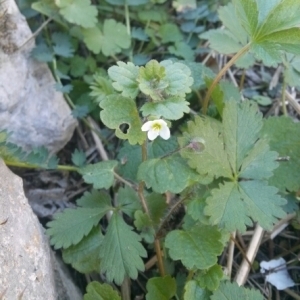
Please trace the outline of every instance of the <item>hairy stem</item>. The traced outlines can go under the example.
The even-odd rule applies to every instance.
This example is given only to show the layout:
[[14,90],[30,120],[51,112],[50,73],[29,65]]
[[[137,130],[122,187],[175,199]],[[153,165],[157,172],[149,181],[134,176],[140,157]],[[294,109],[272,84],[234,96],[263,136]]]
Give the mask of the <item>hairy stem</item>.
[[203,107],[202,111],[204,115],[207,113],[208,104],[212,93],[217,84],[229,68],[243,55],[249,50],[251,44],[249,42],[248,44],[244,46],[241,50],[234,55],[221,70],[216,77],[210,86],[208,90],[203,103]]

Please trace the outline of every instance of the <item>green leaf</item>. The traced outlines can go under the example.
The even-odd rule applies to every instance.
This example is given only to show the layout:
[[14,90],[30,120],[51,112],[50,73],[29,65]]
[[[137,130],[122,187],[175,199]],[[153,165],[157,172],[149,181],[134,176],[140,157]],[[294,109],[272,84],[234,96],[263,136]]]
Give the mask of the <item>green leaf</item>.
[[235,300],[239,299],[256,300],[262,300],[264,299],[262,295],[257,291],[253,289],[247,289],[243,287],[239,287],[236,283],[231,283],[227,281],[225,282],[221,282],[221,283],[218,290],[214,292],[210,299],[213,300],[226,300],[231,299]]
[[93,81],[91,84],[90,88],[92,91],[89,95],[95,99],[95,102],[99,103],[107,97],[107,96],[115,93],[114,89],[110,80],[106,78],[99,73],[96,73],[93,77]]
[[70,41],[70,36],[66,34],[56,32],[52,34],[52,40],[54,44],[53,49],[56,55],[64,57],[72,57],[74,52],[74,50]]
[[114,55],[121,52],[122,49],[126,49],[130,47],[131,40],[129,34],[128,36],[127,30],[125,25],[116,21],[112,19],[105,19],[103,26],[103,33],[98,26],[92,27],[94,28],[89,28],[82,30],[84,42],[85,42],[88,48],[96,54],[100,53],[100,50],[106,56]]
[[278,152],[280,156],[285,157],[287,156],[291,158],[287,161],[283,161],[279,163],[279,167],[274,172],[274,176],[269,179],[269,183],[279,188],[280,190],[285,192],[286,189],[290,191],[298,191],[300,187],[300,124],[294,122],[291,118],[282,116],[283,117],[272,117],[265,120],[261,135],[267,137],[269,140],[271,149]]
[[226,104],[223,114],[224,137],[225,147],[231,167],[234,173],[237,174],[245,157],[255,143],[259,136],[259,132],[261,129],[263,124],[261,114],[258,110],[257,106],[250,103],[252,102],[245,102],[242,104],[238,104],[234,101],[231,101]]
[[72,161],[76,166],[81,167],[84,165],[85,165],[86,161],[86,156],[84,152],[80,150],[76,149],[75,150],[72,154],[72,158],[71,156]]
[[178,41],[180,42],[176,42],[174,46],[169,46],[168,49],[169,53],[170,53],[182,58],[187,61],[193,61],[194,59],[195,53],[192,49],[187,43],[183,41]]
[[206,288],[211,291],[213,291],[217,289],[219,287],[220,281],[223,277],[224,275],[222,269],[223,268],[219,265],[215,265],[213,266],[207,270],[200,271],[199,275],[197,275],[197,280],[201,288],[205,289]]
[[91,164],[83,167],[79,169],[79,173],[84,176],[83,177],[83,178],[87,184],[88,183],[93,184],[93,185],[95,189],[99,189],[103,188],[107,189],[113,184],[114,178],[114,168],[117,166],[118,162],[113,160],[108,160],[110,161],[103,161],[95,164]]
[[[145,141],[146,137],[146,133],[141,130],[142,125],[137,108],[135,103],[132,99],[124,97],[120,95],[111,95],[101,102],[100,105],[103,109],[100,114],[101,119],[104,124],[108,127],[112,129],[116,129],[115,133],[118,138],[123,139],[128,139],[130,144],[141,144]],[[119,127],[124,124],[127,124],[129,127],[126,133],[123,133]]]
[[108,206],[111,204],[111,199],[109,195],[106,192],[102,191],[94,190],[94,189],[90,192],[85,192],[82,197],[76,200],[76,204],[79,206],[87,208],[95,208],[99,207],[101,208],[105,202]]
[[86,274],[93,272],[99,272],[100,266],[99,252],[103,237],[99,228],[95,226],[88,235],[81,240],[78,244],[71,246],[66,249],[63,249],[62,253],[64,262],[72,265],[72,267],[81,273]]
[[181,157],[177,155],[173,155],[165,158],[159,159],[149,159],[140,165],[138,171],[137,178],[145,182],[147,187],[149,188],[151,187],[155,192],[160,193],[164,193],[168,191],[175,193],[179,193],[185,188],[194,180],[197,180],[197,177],[193,170],[189,168]]
[[[133,181],[137,181],[137,174],[139,165],[142,163],[141,149],[139,145],[131,145],[126,142],[124,146],[121,149],[118,155],[118,159],[120,160],[118,171],[122,176],[129,179]],[[170,140],[156,139],[152,142],[148,142],[148,158],[154,158],[160,157],[173,152],[179,147],[174,137],[170,137]]]
[[63,24],[62,18],[59,16],[58,11],[59,11],[57,7],[52,0],[41,0],[43,1],[38,1],[31,4],[31,8],[47,16],[52,18],[59,23]]
[[121,298],[117,292],[109,285],[105,283],[103,284],[98,283],[100,282],[93,281],[95,282],[90,282],[87,287],[87,292],[84,296],[84,300],[121,300]]
[[94,27],[97,21],[97,16],[98,12],[96,7],[91,5],[91,1],[89,0],[59,0],[61,1],[56,1],[57,6],[60,8],[59,12],[68,22],[76,24],[86,28]]
[[196,281],[192,280],[190,282],[189,280],[185,286],[184,300],[189,300],[193,299],[202,300],[210,300],[210,292],[204,289],[200,288]]
[[142,208],[142,207],[138,196],[136,191],[131,188],[127,186],[118,190],[117,199],[118,206],[122,212],[126,214],[131,218],[133,218],[135,211],[143,209]]
[[74,77],[80,77],[84,75],[87,69],[86,60],[86,58],[77,55],[72,58],[70,66],[70,74]]
[[88,208],[66,209],[61,213],[54,214],[54,220],[47,223],[48,228],[46,232],[50,237],[50,242],[54,247],[55,249],[62,248],[67,248],[80,242],[84,236],[88,235],[92,228],[98,224],[100,220],[111,208],[110,203],[103,202],[101,206],[94,208]]
[[271,229],[273,224],[276,220],[278,218],[284,217],[285,213],[280,206],[284,205],[287,202],[277,194],[277,188],[267,186],[265,182],[261,181],[242,181],[238,183],[227,182],[220,186],[219,189],[213,189],[211,192],[212,196],[207,199],[207,206],[205,209],[205,214],[210,216],[210,220],[211,224],[218,224],[220,227],[225,228],[230,232],[237,230],[243,233],[246,229],[245,225],[252,226],[252,220],[258,221],[261,226],[266,229]]
[[152,193],[146,196],[146,198],[147,204],[149,209],[149,213],[152,221],[154,225],[159,225],[164,215],[165,215],[166,209],[168,206],[165,199],[163,195],[154,193]]
[[146,288],[148,292],[146,295],[146,300],[168,300],[172,298],[175,295],[176,291],[176,280],[169,275],[167,275],[163,277],[156,277],[149,279],[147,283]]
[[190,86],[193,84],[193,80],[190,69],[184,64],[177,62],[174,63],[170,60],[165,60],[159,63],[154,60],[149,61],[145,67],[140,67],[139,75],[137,79],[139,83],[139,89],[145,94],[150,96],[153,101],[160,101],[168,97],[168,95],[172,95],[185,99],[185,94],[191,92]]
[[121,61],[117,62],[117,66],[113,66],[108,69],[108,74],[113,81],[114,81],[112,85],[117,91],[122,92],[122,96],[127,97],[134,99],[135,99],[139,92],[138,86],[137,79],[139,72],[139,67],[135,66],[133,63],[129,62],[127,64]]
[[179,260],[190,270],[195,268],[200,269],[206,269],[216,264],[217,260],[217,256],[221,253],[223,249],[223,245],[220,241],[221,235],[219,231],[215,227],[198,224],[194,226],[189,231],[177,230],[171,231],[167,236],[165,241],[165,245],[169,250],[170,257],[174,260]]
[[37,44],[35,48],[32,50],[31,54],[37,61],[44,62],[52,62],[54,55],[53,57],[53,53],[47,45],[43,44]]
[[[188,122],[188,128],[186,132],[184,132],[183,137],[178,138],[179,144],[184,148],[180,152],[183,158],[186,158],[190,167],[195,168],[200,175],[214,177],[225,177],[232,178],[232,171],[227,158],[227,154],[224,149],[224,142],[221,133],[221,124],[214,120],[207,117],[205,118],[196,117],[194,122]],[[204,149],[199,150],[196,148],[199,142],[203,143]]]
[[153,227],[152,221],[150,217],[147,213],[143,213],[141,210],[137,210],[134,215],[135,221],[134,219],[134,224],[137,229],[137,230],[141,232],[140,234],[143,239],[148,243],[153,243],[154,241],[155,231]]
[[189,113],[190,110],[188,102],[181,99],[182,98],[175,97],[171,97],[167,99],[159,102],[149,102],[144,104],[141,108],[141,109],[143,116],[155,116],[158,118],[162,117],[162,118],[171,120],[175,120],[179,119],[183,117],[184,113]]
[[132,6],[136,6],[148,3],[150,1],[148,0],[107,0],[105,1],[113,5],[118,5],[122,6],[127,5]]
[[161,38],[161,42],[163,43],[176,42],[184,40],[182,34],[176,24],[172,23],[168,23],[161,25],[159,29],[159,34]]
[[100,250],[101,266],[100,265],[101,272],[106,272],[107,281],[115,281],[116,284],[121,285],[126,275],[133,279],[136,279],[138,275],[138,271],[144,271],[144,264],[141,257],[146,257],[148,254],[140,242],[141,238],[139,235],[132,231],[132,228],[126,224],[122,218],[118,213],[114,213],[111,219]]

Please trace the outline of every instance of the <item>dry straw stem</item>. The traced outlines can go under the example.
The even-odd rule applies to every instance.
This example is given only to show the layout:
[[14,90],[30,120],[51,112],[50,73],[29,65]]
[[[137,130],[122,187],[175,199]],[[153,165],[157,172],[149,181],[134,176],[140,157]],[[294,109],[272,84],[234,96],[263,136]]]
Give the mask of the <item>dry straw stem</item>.
[[285,91],[285,94],[286,98],[291,106],[295,109],[298,114],[300,115],[300,106],[299,104],[294,98],[288,91]]

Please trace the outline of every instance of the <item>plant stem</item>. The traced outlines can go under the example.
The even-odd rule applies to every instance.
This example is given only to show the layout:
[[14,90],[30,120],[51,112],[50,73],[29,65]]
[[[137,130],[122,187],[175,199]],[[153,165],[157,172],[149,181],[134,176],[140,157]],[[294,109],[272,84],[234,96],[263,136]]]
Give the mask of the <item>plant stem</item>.
[[[159,272],[162,277],[165,276],[165,271],[162,256],[161,247],[159,239],[155,236],[154,247],[156,254]],[[144,185],[145,185],[143,181],[142,180],[139,184],[138,190],[138,194],[144,210],[147,215],[151,218],[148,206],[146,200],[144,196]],[[142,151],[142,160],[143,162],[147,160],[147,141],[145,141],[142,145],[141,147]]]
[[231,66],[243,55],[249,50],[251,44],[249,43],[246,45],[231,58],[221,70],[216,77],[210,86],[208,90],[204,100],[203,107],[202,111],[204,115],[207,113],[208,104],[212,93],[215,87],[222,77]]
[[[11,161],[3,159],[6,165],[16,167],[26,168],[35,169],[41,169],[42,167],[38,165],[30,164],[23,162],[21,162]],[[65,165],[58,165],[56,169],[58,170],[65,171],[73,171],[78,172],[79,169],[77,167]]]

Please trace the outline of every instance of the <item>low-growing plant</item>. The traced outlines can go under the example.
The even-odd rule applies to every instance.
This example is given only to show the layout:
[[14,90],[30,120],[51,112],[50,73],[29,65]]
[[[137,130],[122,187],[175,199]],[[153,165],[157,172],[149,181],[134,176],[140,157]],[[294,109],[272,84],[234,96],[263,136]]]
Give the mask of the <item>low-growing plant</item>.
[[[235,0],[219,9],[219,16],[225,28],[213,30],[203,33],[197,22],[183,26],[183,31],[189,29],[190,39],[193,34],[201,34],[200,38],[209,40],[211,49],[233,56],[219,73],[215,74],[201,63],[193,61],[194,52],[177,55],[186,40],[174,24],[160,25],[161,41],[175,43],[167,49],[178,56],[159,61],[152,59],[142,65],[126,60],[118,60],[104,72],[98,72],[88,79],[92,91],[90,95],[100,107],[100,120],[123,143],[113,158],[87,165],[82,151],[75,151],[72,157],[74,167],[57,165],[56,159],[47,160],[47,155],[39,152],[28,155],[14,145],[7,142],[4,134],[1,144],[1,155],[9,165],[37,166],[77,171],[92,188],[77,200],[78,207],[58,213],[48,224],[47,233],[54,248],[62,250],[63,259],[81,273],[97,272],[103,274],[103,283],[90,282],[84,300],[98,299],[113,300],[121,299],[118,292],[110,283],[121,286],[122,299],[129,299],[126,289],[130,283],[129,279],[136,280],[142,272],[146,272],[146,300],[167,299],[203,300],[240,299],[263,299],[263,295],[257,290],[240,287],[224,274],[218,258],[226,249],[228,241],[234,240],[234,232],[244,233],[248,227],[257,223],[266,230],[271,230],[275,222],[297,207],[297,200],[289,197],[300,189],[300,145],[299,125],[286,116],[264,119],[256,104],[267,100],[259,97],[257,101],[242,100],[238,89],[228,82],[218,82],[233,64],[241,68],[249,68],[257,60],[266,66],[284,65],[285,87],[299,79],[300,31],[300,0],[267,1],[259,0]],[[124,25],[110,18],[95,26],[97,10],[89,1],[44,1],[35,2],[33,7],[60,22],[62,18],[80,26],[80,35],[89,50],[109,57],[131,47],[132,40]],[[97,71],[92,62],[85,65],[78,55],[71,59],[71,74],[76,77],[83,76],[87,69]],[[52,35],[55,54],[68,58],[74,51],[59,48],[59,44],[68,43],[60,34]],[[148,31],[137,28],[131,32],[142,43],[151,37],[155,42],[154,27],[147,27]],[[202,112],[190,115],[192,102],[195,95]],[[145,261],[152,257],[157,263],[157,269],[145,270]],[[109,3],[125,4],[125,10],[133,1],[109,1]],[[198,92],[207,86],[208,90],[203,100]],[[83,117],[88,111],[77,109],[77,116]],[[36,57],[47,54],[36,49]],[[59,84],[63,78],[55,69]],[[143,20],[143,11],[134,12]],[[172,36],[168,36],[169,29],[177,32]],[[289,157],[289,161],[281,162],[283,156]],[[53,53],[49,53],[49,60],[53,62]],[[54,9],[59,15],[50,15]],[[208,111],[210,99],[213,103]],[[81,9],[86,12],[79,15]],[[132,58],[132,52],[127,55]]]

